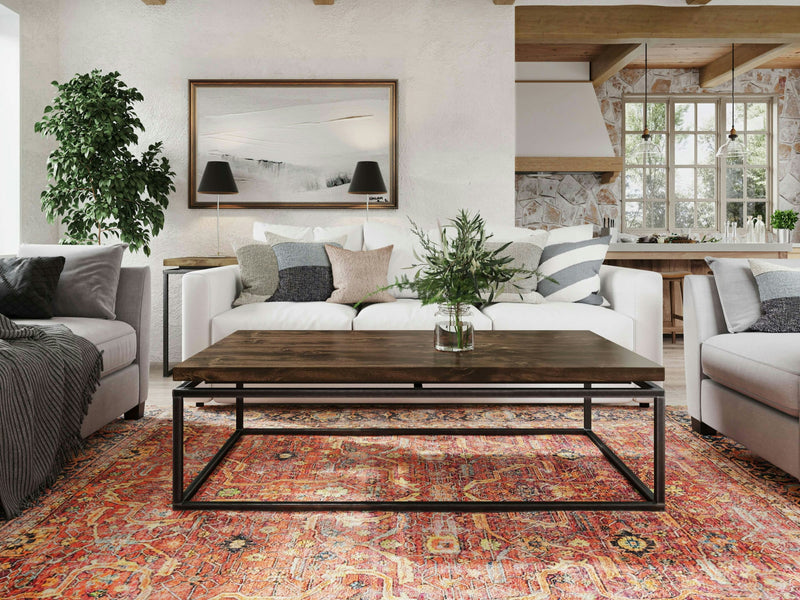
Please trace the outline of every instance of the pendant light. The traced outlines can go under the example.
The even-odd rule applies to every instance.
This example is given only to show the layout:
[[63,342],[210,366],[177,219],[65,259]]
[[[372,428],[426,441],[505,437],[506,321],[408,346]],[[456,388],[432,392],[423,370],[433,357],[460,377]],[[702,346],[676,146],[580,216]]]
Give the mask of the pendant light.
[[643,115],[644,119],[644,128],[641,137],[642,141],[638,146],[634,153],[634,158],[637,164],[658,164],[663,162],[663,156],[661,150],[657,144],[652,141],[648,126],[648,47],[645,42],[645,86],[644,109]]
[[715,155],[720,158],[734,159],[738,161],[744,160],[746,153],[746,148],[744,143],[740,140],[735,128],[735,78],[734,45],[732,42],[731,50],[731,129],[728,135],[728,141],[721,146]]

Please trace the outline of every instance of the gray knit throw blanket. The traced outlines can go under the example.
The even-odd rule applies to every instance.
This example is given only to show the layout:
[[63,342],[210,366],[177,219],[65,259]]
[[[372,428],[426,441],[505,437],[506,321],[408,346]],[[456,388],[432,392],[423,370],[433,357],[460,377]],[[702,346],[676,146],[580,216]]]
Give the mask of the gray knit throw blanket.
[[102,355],[91,342],[74,334],[62,325],[44,326],[20,326],[0,314],[0,508],[6,519],[14,518],[56,480],[65,463],[81,446],[80,428],[92,395],[98,386],[102,367]]

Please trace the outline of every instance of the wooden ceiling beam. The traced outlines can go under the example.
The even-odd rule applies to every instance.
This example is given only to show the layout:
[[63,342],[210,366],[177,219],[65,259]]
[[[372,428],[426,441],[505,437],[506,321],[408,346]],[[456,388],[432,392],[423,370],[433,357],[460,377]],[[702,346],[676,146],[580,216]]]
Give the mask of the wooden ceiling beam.
[[[763,65],[778,57],[795,52],[800,48],[800,44],[745,44],[734,47],[734,60],[735,72],[737,76]],[[700,69],[699,80],[700,86],[704,88],[716,87],[731,80],[731,52],[728,53],[708,64]]]
[[768,10],[760,6],[703,6],[688,10],[679,7],[641,6],[520,6],[515,9],[516,44],[598,43],[609,44],[652,42],[672,40],[683,41],[736,40],[741,43],[772,43],[800,41],[800,6],[770,6]]
[[590,78],[594,86],[598,87],[614,75],[624,68],[640,54],[644,52],[644,44],[619,44],[615,45],[610,45],[595,59],[590,62]]

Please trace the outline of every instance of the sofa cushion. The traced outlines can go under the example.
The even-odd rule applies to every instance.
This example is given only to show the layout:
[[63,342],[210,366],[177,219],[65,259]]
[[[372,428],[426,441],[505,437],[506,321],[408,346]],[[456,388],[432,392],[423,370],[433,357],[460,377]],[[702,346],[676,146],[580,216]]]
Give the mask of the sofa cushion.
[[14,321],[21,325],[39,325],[44,326],[63,325],[70,329],[73,333],[86,339],[93,343],[103,353],[103,368],[101,376],[105,376],[121,369],[133,363],[136,358],[137,344],[136,331],[126,322],[97,318],[75,317],[55,317],[47,320],[19,319]]
[[482,312],[491,319],[495,330],[588,330],[629,349],[633,349],[634,333],[634,322],[630,317],[604,307],[580,303],[563,303],[528,304],[522,303],[499,303],[484,307]]
[[[434,304],[423,306],[420,300],[408,299],[398,299],[396,302],[370,305],[363,308],[353,320],[353,330],[429,330],[433,333],[435,322],[435,314],[438,309],[438,305]],[[470,310],[470,318],[476,330],[492,330],[492,321],[473,306]]]
[[48,256],[63,256],[66,260],[60,276],[53,304],[53,314],[59,316],[102,318],[112,320],[116,319],[115,308],[122,259],[128,244],[118,244],[106,246],[41,244],[21,244],[19,251],[19,257]]
[[299,303],[291,302],[268,302],[243,305],[218,315],[211,321],[211,342],[216,342],[238,330],[352,330],[352,322],[357,312],[351,306],[320,301]]
[[780,334],[748,332],[733,334],[722,334],[707,339],[701,347],[701,362],[703,373],[718,383],[755,399],[762,403],[795,417],[800,413],[798,394],[800,386],[800,333],[784,333]]
[[65,257],[31,257],[29,258],[0,258],[0,313],[10,318],[50,319],[53,315],[52,305],[60,276],[65,262]]

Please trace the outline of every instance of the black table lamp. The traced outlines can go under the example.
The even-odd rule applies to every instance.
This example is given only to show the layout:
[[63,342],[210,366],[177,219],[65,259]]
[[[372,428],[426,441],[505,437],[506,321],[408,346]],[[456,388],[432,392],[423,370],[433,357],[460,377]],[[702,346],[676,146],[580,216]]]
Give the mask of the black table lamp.
[[198,193],[207,194],[217,194],[217,256],[221,256],[220,249],[220,195],[234,194],[238,194],[238,189],[228,162],[224,161],[208,161],[201,179],[198,189]]
[[378,163],[374,161],[359,161],[356,166],[348,192],[351,194],[367,194],[366,209],[366,219],[368,222],[369,198],[369,194],[385,194],[387,190]]

